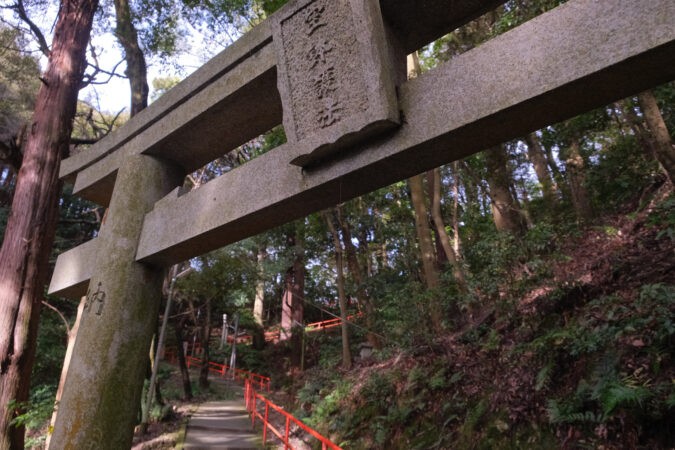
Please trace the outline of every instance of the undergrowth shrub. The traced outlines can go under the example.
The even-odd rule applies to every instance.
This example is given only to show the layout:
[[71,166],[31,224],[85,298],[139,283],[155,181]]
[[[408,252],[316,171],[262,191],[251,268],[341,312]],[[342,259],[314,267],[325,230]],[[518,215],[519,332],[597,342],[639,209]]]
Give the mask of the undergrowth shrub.
[[643,153],[635,137],[636,136],[619,136],[609,145],[604,146],[600,152],[597,164],[591,166],[588,176],[588,184],[594,187],[592,191],[595,195],[594,202],[601,211],[614,211],[636,196],[659,175],[658,166],[655,161],[649,161],[644,158]]

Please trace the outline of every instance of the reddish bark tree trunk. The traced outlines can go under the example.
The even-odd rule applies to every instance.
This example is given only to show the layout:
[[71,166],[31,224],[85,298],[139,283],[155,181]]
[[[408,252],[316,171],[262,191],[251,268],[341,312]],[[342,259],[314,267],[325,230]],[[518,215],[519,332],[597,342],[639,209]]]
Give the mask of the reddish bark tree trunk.
[[302,325],[304,318],[304,296],[305,274],[304,260],[302,246],[302,240],[300,234],[297,230],[287,236],[287,244],[289,248],[295,248],[295,255],[293,264],[287,271],[285,275],[285,288],[282,300],[282,314],[280,340],[291,338],[291,345],[292,351],[291,362],[294,367],[300,367],[300,360],[302,333]]
[[9,423],[18,412],[5,407],[10,400],[27,401],[30,375],[34,357],[40,304],[48,274],[48,259],[54,238],[61,183],[58,178],[60,162],[68,147],[79,89],[86,63],[86,47],[89,40],[93,17],[98,4],[98,0],[69,0],[61,3],[47,70],[43,78],[43,84],[38,94],[35,110],[25,146],[23,163],[18,175],[12,207],[0,253],[0,363],[0,403],[3,407],[0,417],[0,448],[22,449],[24,430],[19,427],[10,427]]

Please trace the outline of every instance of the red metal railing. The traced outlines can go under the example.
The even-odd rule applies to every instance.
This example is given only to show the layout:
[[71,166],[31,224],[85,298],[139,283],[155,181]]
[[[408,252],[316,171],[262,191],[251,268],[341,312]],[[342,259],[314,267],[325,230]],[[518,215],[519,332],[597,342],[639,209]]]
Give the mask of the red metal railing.
[[[337,317],[335,318],[326,320],[307,324],[305,327],[305,332],[311,332],[323,330],[341,326],[341,318]],[[280,336],[280,329],[265,332],[265,340],[269,342],[273,341],[275,342],[279,340]],[[347,319],[349,321],[356,317],[359,317],[363,314],[359,312],[359,313],[352,315],[348,316]]]
[[[246,370],[234,368],[234,378],[241,381],[249,382],[257,386],[262,390],[263,389],[269,392],[271,381],[269,377],[263,376]],[[208,363],[210,372],[218,374],[223,378],[232,374],[232,368],[226,365],[210,361]],[[201,359],[189,356],[186,356],[186,364],[188,368],[195,367],[199,368],[203,367],[204,361]]]
[[[268,430],[272,432],[284,445],[284,449],[294,449],[289,440],[290,434],[291,424],[295,424],[320,442],[322,446],[322,450],[332,449],[333,450],[343,450],[338,446],[317,432],[262,395],[256,392],[253,384],[248,378],[245,382],[245,391],[246,407],[251,417],[253,425],[255,428],[256,418],[261,419],[263,426],[263,446],[266,443]],[[285,424],[283,434],[279,429],[269,422],[271,412],[280,414],[284,418]],[[262,402],[263,412],[258,411],[258,402]]]
[[[336,327],[341,326],[342,319],[339,317],[337,317],[332,319],[308,324],[304,327],[306,332],[310,332],[322,330]],[[347,320],[349,321],[353,320],[352,319],[361,315],[361,313],[357,313],[359,314],[347,316]]]

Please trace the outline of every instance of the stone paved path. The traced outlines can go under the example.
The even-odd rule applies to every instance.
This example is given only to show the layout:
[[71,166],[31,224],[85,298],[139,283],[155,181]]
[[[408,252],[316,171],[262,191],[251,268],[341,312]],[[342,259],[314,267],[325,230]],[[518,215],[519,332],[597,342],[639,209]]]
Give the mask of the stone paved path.
[[245,408],[243,388],[232,384],[230,389],[235,392],[234,398],[230,400],[214,401],[201,404],[188,422],[184,446],[185,450],[210,449],[263,449],[261,435],[252,429],[251,421]]

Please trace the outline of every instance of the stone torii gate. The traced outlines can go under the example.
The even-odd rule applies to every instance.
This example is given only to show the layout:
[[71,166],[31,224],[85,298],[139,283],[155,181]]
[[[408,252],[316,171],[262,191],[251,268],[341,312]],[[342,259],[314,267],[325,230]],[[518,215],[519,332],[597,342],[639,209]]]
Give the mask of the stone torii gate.
[[[149,345],[159,307],[162,276],[166,267],[500,143],[662,83],[675,79],[675,0],[572,0],[410,81],[405,80],[405,55],[505,2],[501,0],[294,0],[236,42],[121,128],[86,151],[62,161],[60,177],[74,183],[76,194],[110,208],[98,237],[59,256],[49,293],[75,298],[88,295],[50,439],[50,449],[118,449],[130,447]],[[187,194],[178,189],[185,175],[283,122],[288,142]]]

